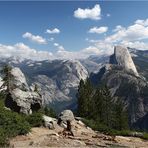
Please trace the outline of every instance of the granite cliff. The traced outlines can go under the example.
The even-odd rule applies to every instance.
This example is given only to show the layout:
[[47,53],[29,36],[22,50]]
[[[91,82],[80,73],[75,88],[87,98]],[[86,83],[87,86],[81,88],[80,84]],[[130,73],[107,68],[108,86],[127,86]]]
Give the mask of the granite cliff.
[[99,72],[91,74],[90,78],[92,82],[94,85],[105,84],[108,86],[111,92],[112,96],[117,97],[124,100],[125,104],[125,106],[128,110],[129,116],[129,122],[131,126],[131,127],[140,128],[139,124],[135,124],[140,120],[138,119],[142,118],[147,115],[148,111],[148,93],[147,95],[148,89],[148,84],[146,80],[142,76],[138,74],[136,67],[129,53],[127,48],[124,48],[120,46],[116,46],[114,50],[114,54],[110,56],[110,63],[101,68]]

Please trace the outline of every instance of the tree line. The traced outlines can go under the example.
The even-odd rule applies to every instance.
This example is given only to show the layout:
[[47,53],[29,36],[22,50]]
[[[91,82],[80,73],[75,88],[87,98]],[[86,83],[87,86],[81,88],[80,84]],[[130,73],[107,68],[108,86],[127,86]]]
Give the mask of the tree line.
[[97,88],[93,86],[88,78],[84,81],[85,80],[81,80],[78,89],[77,97],[78,99],[78,115],[87,119],[95,121],[95,123],[103,125],[111,129],[120,130],[128,129],[128,116],[127,111],[123,102],[121,98],[113,97],[111,95],[110,91],[107,86],[104,85],[102,86],[97,87]]

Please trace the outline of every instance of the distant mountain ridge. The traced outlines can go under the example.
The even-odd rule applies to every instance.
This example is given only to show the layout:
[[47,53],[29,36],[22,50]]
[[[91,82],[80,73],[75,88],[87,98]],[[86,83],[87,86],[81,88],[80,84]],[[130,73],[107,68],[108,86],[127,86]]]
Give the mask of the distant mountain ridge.
[[[26,77],[27,82],[32,89],[35,84],[38,84],[41,89],[41,91],[44,97],[44,104],[48,104],[56,109],[61,110],[64,108],[70,108],[75,109],[77,105],[76,94],[80,79],[84,79],[90,75],[92,73],[97,73],[101,69],[102,73],[103,72],[103,68],[102,67],[104,67],[104,69],[104,70],[110,68],[110,66],[105,66],[108,62],[109,64],[110,56],[106,55],[98,56],[94,55],[85,59],[75,60],[52,60],[38,61],[34,61],[17,57],[3,58],[0,59],[0,67],[2,68],[5,63],[9,63],[9,64],[14,66],[15,67],[19,67],[25,75]],[[133,60],[136,66],[137,70],[140,75],[142,75],[147,78],[148,72],[148,59],[148,51],[140,51],[136,49],[130,48],[128,48],[131,54]],[[98,81],[95,82],[98,83]]]
[[34,88],[34,85],[36,85],[41,89],[40,91],[43,96],[44,101],[43,105],[49,105],[56,109],[57,111],[61,111],[65,108],[70,108],[68,107],[75,109],[76,107],[76,95],[78,86],[81,79],[85,79],[88,77],[88,73],[84,66],[78,61],[76,60],[55,60],[51,61],[47,60],[43,61],[37,61],[25,60],[19,63],[16,63],[16,58],[15,61],[8,59],[10,64],[16,67],[19,67],[25,75],[28,83],[31,88]]

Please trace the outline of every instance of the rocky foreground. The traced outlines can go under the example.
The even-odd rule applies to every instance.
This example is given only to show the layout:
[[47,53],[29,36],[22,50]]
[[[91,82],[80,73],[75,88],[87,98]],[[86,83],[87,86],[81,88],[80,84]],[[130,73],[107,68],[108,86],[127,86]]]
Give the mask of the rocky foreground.
[[44,127],[32,128],[31,132],[27,135],[23,136],[18,136],[10,140],[10,147],[26,147],[24,148],[33,147],[105,147],[109,148],[111,147],[118,148],[122,147],[137,148],[147,148],[148,146],[148,141],[139,138],[131,137],[116,136],[114,137],[102,134],[94,131],[90,128],[85,125],[82,121],[81,121],[76,120],[72,122],[72,124],[74,136],[63,135],[62,130],[63,132],[63,128],[57,125],[55,129],[49,129]]

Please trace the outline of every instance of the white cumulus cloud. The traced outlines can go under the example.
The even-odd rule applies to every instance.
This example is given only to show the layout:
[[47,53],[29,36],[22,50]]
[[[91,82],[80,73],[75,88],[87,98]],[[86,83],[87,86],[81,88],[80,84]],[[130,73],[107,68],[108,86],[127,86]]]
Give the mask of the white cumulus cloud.
[[54,43],[54,46],[58,47],[60,45],[58,43]]
[[46,39],[38,35],[34,35],[28,32],[25,33],[21,36],[24,38],[30,39],[29,40],[39,44],[47,44],[47,43]]
[[91,33],[95,33],[99,34],[107,32],[108,28],[109,27],[103,26],[101,27],[96,27],[90,28],[88,32]]
[[53,28],[55,29],[48,29],[47,28],[46,33],[53,34],[59,34],[60,32],[61,31],[57,28]]
[[65,50],[63,46],[58,43],[56,43],[52,44],[56,47],[57,47],[58,51],[64,51]]
[[96,20],[100,20],[101,18],[101,8],[99,4],[97,4],[92,8],[85,8],[87,9],[78,8],[78,9],[74,11],[74,17],[81,19],[87,19]]
[[121,44],[122,45],[126,47],[137,48],[135,49],[144,50],[148,50],[148,43],[145,43],[141,41],[130,42],[126,41],[122,41]]
[[122,25],[115,26],[117,27],[113,30],[114,32],[115,33],[107,37],[106,38],[105,40],[109,42],[120,42],[124,40],[127,41],[139,41],[144,39],[148,39],[148,25],[147,21],[141,20],[137,20],[134,24],[127,27],[127,28],[120,26]]
[[113,30],[111,35],[103,37],[105,38],[101,40],[98,40],[88,39],[86,40],[93,45],[90,46],[96,47],[96,49],[102,50],[107,54],[111,54],[113,52],[113,48],[114,46],[119,44],[124,46],[127,47],[136,48],[142,50],[148,50],[148,43],[144,41],[147,39],[148,39],[148,19],[144,20],[136,20],[133,24],[128,26],[129,27],[124,27],[120,25],[117,25]]
[[18,43],[14,45],[6,45],[0,44],[0,57],[2,57],[6,58],[14,56],[14,57],[18,57],[27,59],[38,60],[42,60],[49,59],[53,58],[53,54],[51,52],[45,51],[39,51],[35,49],[33,49],[23,43]]

